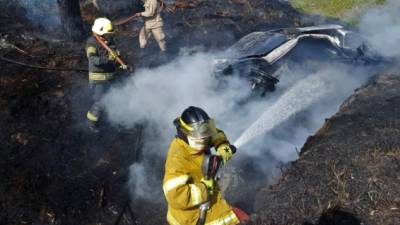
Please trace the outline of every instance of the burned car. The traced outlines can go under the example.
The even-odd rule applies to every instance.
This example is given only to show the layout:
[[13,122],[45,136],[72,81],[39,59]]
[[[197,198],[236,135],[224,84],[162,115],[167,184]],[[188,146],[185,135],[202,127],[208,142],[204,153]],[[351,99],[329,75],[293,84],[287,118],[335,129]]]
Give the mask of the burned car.
[[360,63],[365,64],[374,63],[379,61],[378,57],[370,51],[364,39],[358,34],[352,31],[346,30],[340,25],[323,25],[321,26],[315,26],[299,28],[287,28],[272,30],[264,32],[254,32],[247,35],[242,38],[225,52],[223,58],[215,60],[214,71],[216,76],[223,76],[238,75],[246,78],[249,82],[253,90],[257,90],[262,95],[275,90],[275,85],[280,81],[279,73],[275,73],[283,64],[287,64],[288,60],[298,63],[305,59],[330,60],[336,60],[347,63]]

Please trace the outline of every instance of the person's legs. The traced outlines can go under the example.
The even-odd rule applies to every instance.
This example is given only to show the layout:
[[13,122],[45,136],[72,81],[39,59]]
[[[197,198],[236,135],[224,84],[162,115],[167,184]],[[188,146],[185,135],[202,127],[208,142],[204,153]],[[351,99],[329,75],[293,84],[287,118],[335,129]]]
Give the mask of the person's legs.
[[139,36],[139,42],[140,48],[144,48],[147,44],[148,39],[151,35],[151,31],[150,33],[149,30],[144,27],[146,26],[143,26],[140,31]]
[[162,52],[165,52],[166,50],[166,46],[165,35],[162,29],[162,27],[157,28],[151,29],[152,34],[153,32],[154,37],[158,44]]
[[97,132],[98,132],[97,127],[97,125],[100,119],[103,108],[101,101],[102,96],[106,90],[106,87],[108,82],[107,81],[101,82],[90,81],[89,84],[90,90],[91,88],[93,104],[92,105],[87,113],[87,118],[89,122],[89,127],[92,131]]

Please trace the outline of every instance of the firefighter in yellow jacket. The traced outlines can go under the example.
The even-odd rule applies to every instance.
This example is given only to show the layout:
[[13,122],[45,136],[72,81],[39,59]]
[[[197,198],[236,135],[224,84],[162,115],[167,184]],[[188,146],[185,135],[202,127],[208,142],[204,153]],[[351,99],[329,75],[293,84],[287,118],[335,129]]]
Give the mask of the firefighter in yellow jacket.
[[163,189],[168,205],[167,221],[171,225],[195,225],[199,217],[199,205],[206,202],[209,195],[212,191],[210,208],[207,212],[205,225],[232,225],[239,224],[240,222],[232,207],[223,199],[216,183],[212,180],[205,180],[202,170],[202,166],[205,155],[210,152],[210,148],[214,147],[223,160],[224,164],[230,159],[236,150],[229,142],[223,131],[216,129],[214,120],[209,117],[205,111],[198,107],[190,106],[174,121],[177,131],[177,135],[171,142],[165,166],[165,173],[163,183]]
[[161,16],[161,12],[163,7],[163,1],[157,0],[142,0],[144,3],[144,7],[145,11],[137,13],[136,12],[136,16],[141,16],[144,20],[144,25],[141,29],[139,35],[139,43],[141,48],[143,48],[147,45],[148,39],[152,35],[153,35],[158,44],[161,51],[164,52],[166,51],[166,46],[165,35],[163,31],[163,20]]

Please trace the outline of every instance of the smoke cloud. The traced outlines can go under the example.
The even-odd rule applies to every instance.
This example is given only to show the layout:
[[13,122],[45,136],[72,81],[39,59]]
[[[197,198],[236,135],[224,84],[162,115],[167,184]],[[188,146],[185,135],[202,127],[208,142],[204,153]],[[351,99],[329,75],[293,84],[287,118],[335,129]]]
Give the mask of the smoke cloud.
[[[169,141],[175,136],[175,129],[171,122],[187,107],[193,105],[204,108],[212,117],[216,118],[218,124],[221,129],[232,130],[238,133],[246,127],[246,122],[236,123],[236,120],[243,121],[248,117],[242,117],[235,113],[238,100],[242,99],[250,93],[250,86],[244,81],[239,78],[235,78],[228,81],[228,88],[224,91],[219,91],[216,81],[212,74],[212,61],[213,55],[204,53],[191,56],[184,56],[169,64],[153,69],[143,69],[136,72],[134,78],[131,79],[122,87],[111,90],[104,100],[107,106],[109,120],[113,123],[128,127],[141,123],[147,123],[146,135],[150,140],[144,143],[144,163],[157,156],[159,167],[144,168],[134,165],[131,169],[132,174],[141,174],[145,170],[150,173],[154,174],[162,170],[164,159],[168,149]],[[152,196],[158,199],[161,194],[161,175],[158,180],[146,181],[148,185],[154,187]],[[247,114],[246,110],[241,110],[240,113],[252,115],[252,113],[257,113],[257,109],[251,109]],[[140,196],[141,190],[136,190],[135,196]],[[236,127],[236,129],[229,129],[229,127]],[[258,111],[263,110],[259,107]]]
[[[262,126],[268,121],[279,121],[269,131],[261,129],[252,131],[258,133],[239,148],[238,152],[231,164],[241,167],[242,159],[252,158],[257,171],[266,177],[272,173],[271,169],[279,162],[286,162],[296,159],[297,155],[295,148],[301,148],[308,136],[313,134],[322,124],[325,118],[336,112],[340,103],[368,78],[368,74],[364,70],[340,64],[322,64],[318,66],[306,63],[300,66],[281,72],[281,80],[277,87],[277,91],[269,94],[264,98],[258,98],[243,104],[243,100],[252,92],[247,81],[242,79],[237,76],[229,77],[227,85],[222,88],[218,85],[218,81],[212,72],[214,54],[206,53],[201,53],[190,56],[184,56],[169,64],[153,69],[140,69],[124,86],[111,90],[103,99],[106,104],[109,120],[113,123],[128,127],[132,127],[140,123],[147,123],[146,140],[143,149],[144,156],[142,161],[131,166],[131,178],[135,183],[130,186],[135,196],[157,200],[163,199],[161,185],[163,170],[163,164],[170,140],[175,136],[175,129],[172,122],[187,106],[194,105],[203,108],[215,119],[218,127],[224,130],[232,143],[251,125]],[[297,103],[300,108],[296,111],[291,111],[290,105],[296,107]],[[150,186],[152,195],[144,195]],[[283,114],[288,115],[280,121],[276,120]],[[308,67],[314,68],[311,74]],[[261,116],[261,125],[257,122]],[[307,98],[313,98],[309,102]]]
[[280,97],[278,101],[276,102],[263,113],[258,120],[257,120],[234,142],[235,146],[240,147],[258,136],[263,134],[271,130],[276,126],[280,124],[294,114],[303,110],[308,107],[316,101],[320,99],[330,92],[331,86],[328,86],[329,77],[325,77],[324,74],[315,74],[317,75],[310,76],[300,81],[292,87]]
[[[280,163],[284,163],[294,160],[299,156],[297,150],[302,147],[306,139],[320,128],[325,119],[337,112],[339,105],[369,78],[376,72],[375,68],[337,63],[307,62],[281,69],[277,90],[263,98],[255,98],[244,103],[243,102],[252,92],[247,81],[235,75],[226,80],[227,84],[222,87],[212,72],[214,58],[219,58],[217,53],[199,53],[194,55],[185,55],[168,64],[152,69],[141,69],[122,86],[113,89],[103,98],[111,123],[131,128],[137,124],[146,123],[146,140],[143,147],[143,160],[131,166],[131,185],[133,196],[155,201],[162,199],[162,187],[163,163],[171,140],[176,133],[172,122],[187,107],[192,105],[204,108],[216,121],[218,128],[223,129],[232,143],[236,141],[239,146],[238,152],[230,163],[232,167],[238,168],[245,172],[260,175],[250,186],[265,185],[265,180],[276,172],[275,167]],[[390,0],[387,5],[378,7],[369,11],[362,17],[359,29],[367,38],[375,50],[385,56],[398,57],[399,25],[395,13],[399,3]],[[247,196],[236,196],[232,201],[240,201]],[[251,171],[247,168],[251,161]]]
[[398,43],[400,43],[400,20],[399,16],[400,8],[400,1],[396,0],[387,0],[384,5],[377,6],[367,11],[361,18],[359,28],[371,45],[375,51],[386,57],[393,57],[400,58],[400,50],[398,47]]
[[[308,136],[312,135],[321,127],[325,120],[337,112],[339,106],[347,97],[351,95],[355,88],[361,86],[374,72],[366,68],[336,63],[330,64],[322,63],[318,65],[308,64],[302,65],[287,71],[282,74],[282,82],[289,82],[278,87],[284,89],[280,95],[276,97],[259,117],[253,118],[253,122],[242,134],[235,142],[240,146],[240,154],[244,153],[259,168],[255,169],[265,174],[266,176],[271,175],[270,166],[295,160],[298,156],[298,151],[303,145]],[[241,165],[240,157],[238,157],[232,162]],[[315,71],[310,73],[307,67],[314,67]]]

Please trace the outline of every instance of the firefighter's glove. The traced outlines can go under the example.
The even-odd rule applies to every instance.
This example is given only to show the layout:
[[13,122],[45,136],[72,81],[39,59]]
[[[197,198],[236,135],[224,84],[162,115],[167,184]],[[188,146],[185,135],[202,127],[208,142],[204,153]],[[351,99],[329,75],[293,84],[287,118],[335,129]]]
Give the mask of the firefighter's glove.
[[225,164],[231,159],[233,155],[236,151],[236,147],[227,143],[226,143],[219,145],[217,148],[217,155],[218,155],[222,158],[224,166]]
[[124,64],[119,66],[121,67],[120,68],[123,70],[128,70],[128,66]]
[[209,196],[210,195],[213,195],[214,189],[214,180],[212,179],[205,179],[204,176],[201,180],[201,181],[206,187],[208,191]]

